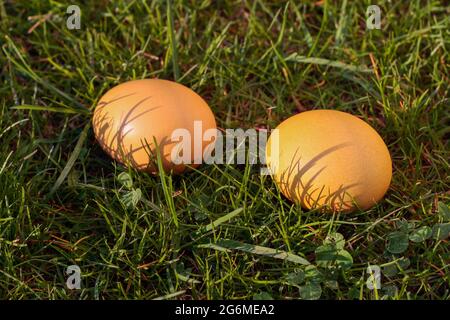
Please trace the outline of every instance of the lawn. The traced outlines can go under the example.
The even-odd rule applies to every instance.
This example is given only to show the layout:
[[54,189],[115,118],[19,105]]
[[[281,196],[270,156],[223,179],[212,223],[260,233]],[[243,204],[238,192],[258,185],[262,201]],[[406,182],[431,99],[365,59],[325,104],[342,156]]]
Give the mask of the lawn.
[[[450,9],[445,1],[376,1],[381,10],[381,29],[366,29],[366,10],[371,1],[172,1],[78,1],[81,12],[81,29],[69,29],[66,25],[68,4],[61,1],[0,1],[0,299],[446,299],[450,299],[450,181],[449,158]],[[138,172],[113,161],[99,146],[90,127],[92,113],[99,99],[107,90],[124,81],[143,78],[159,78],[177,81],[193,89],[209,103],[220,128],[272,129],[289,116],[308,110],[329,108],[349,112],[368,122],[381,134],[390,151],[393,162],[393,181],[384,199],[370,210],[342,214],[303,209],[282,196],[270,176],[261,175],[258,165],[205,165],[179,176]],[[70,290],[66,285],[69,265],[78,265],[81,272],[81,289]],[[367,285],[369,266],[379,266],[381,287]]]

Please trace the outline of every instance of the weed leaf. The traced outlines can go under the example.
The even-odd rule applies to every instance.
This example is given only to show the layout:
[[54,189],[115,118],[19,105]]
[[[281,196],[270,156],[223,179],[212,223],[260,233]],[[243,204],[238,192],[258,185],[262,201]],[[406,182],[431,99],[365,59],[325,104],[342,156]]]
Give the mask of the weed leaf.
[[403,232],[395,231],[397,232],[393,232],[388,235],[388,239],[387,250],[391,253],[398,254],[403,252],[406,251],[409,245],[408,238],[408,234],[404,232]]
[[253,300],[273,300],[273,297],[267,292],[263,291],[258,293],[257,293],[253,295]]
[[318,300],[322,294],[322,290],[321,285],[315,282],[309,282],[303,286],[301,286],[299,290],[300,296],[302,299],[307,300]]
[[417,243],[422,242],[430,238],[432,234],[432,230],[431,228],[427,226],[423,226],[423,227],[417,229],[411,232],[411,233],[409,236],[409,240]]
[[450,211],[449,206],[445,204],[442,202],[438,202],[438,210],[439,214],[444,220],[445,221],[450,221]]
[[432,237],[437,240],[444,240],[448,237],[450,236],[450,223],[440,223],[442,224],[437,224],[433,226],[432,231]]

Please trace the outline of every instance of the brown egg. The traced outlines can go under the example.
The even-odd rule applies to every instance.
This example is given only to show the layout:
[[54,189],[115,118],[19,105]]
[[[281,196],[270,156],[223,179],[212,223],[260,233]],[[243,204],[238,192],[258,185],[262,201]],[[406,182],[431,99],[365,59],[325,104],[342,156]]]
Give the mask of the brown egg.
[[334,110],[314,110],[300,113],[289,118],[282,122],[271,135],[266,146],[267,161],[273,177],[283,194],[292,201],[300,204],[306,208],[327,208],[333,211],[351,211],[357,208],[366,209],[372,206],[382,198],[389,187],[392,175],[392,164],[388,148],[377,132],[367,123],[351,114]]
[[[202,139],[206,130],[216,130],[216,124],[214,116],[208,105],[200,96],[190,89],[178,83],[170,81],[157,79],[127,81],[111,89],[103,95],[95,109],[93,117],[93,127],[96,138],[100,145],[111,157],[124,164],[133,166],[137,169],[153,173],[157,172],[157,150],[160,154],[163,167],[165,172],[182,173],[188,166],[197,167],[202,161],[204,150],[212,145],[211,141]],[[185,148],[181,151],[188,160],[181,163],[174,161],[174,147],[180,146],[179,140],[192,139],[188,142],[189,148]],[[184,137],[174,141],[173,136],[177,129],[190,134],[190,137]]]

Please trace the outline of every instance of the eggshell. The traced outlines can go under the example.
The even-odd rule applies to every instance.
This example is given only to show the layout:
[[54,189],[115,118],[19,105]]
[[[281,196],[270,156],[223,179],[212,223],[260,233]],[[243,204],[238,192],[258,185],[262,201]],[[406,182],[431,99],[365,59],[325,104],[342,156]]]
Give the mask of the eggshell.
[[194,152],[194,121],[201,121],[201,136],[208,129],[216,129],[216,124],[214,116],[208,105],[200,96],[190,89],[175,82],[157,79],[145,79],[126,82],[111,89],[103,95],[95,109],[93,117],[93,127],[96,138],[103,149],[113,158],[125,164],[131,165],[137,169],[157,173],[156,156],[156,150],[160,153],[164,170],[168,172],[181,173],[186,169],[186,163],[177,164],[173,162],[171,154],[174,147],[178,142],[173,140],[171,134],[177,129],[187,129],[191,134],[192,140],[191,147],[191,167],[198,167],[198,157],[202,158],[203,151],[212,141],[205,141],[200,137],[202,153]]
[[357,208],[366,209],[372,206],[383,197],[389,187],[392,175],[392,167],[391,158],[387,147],[377,132],[368,124],[362,120],[350,114],[334,110],[315,110],[301,113],[291,117],[281,123],[267,141],[266,152],[267,163],[274,179],[283,194],[292,201],[300,204],[306,208],[327,208],[334,211],[351,211]]

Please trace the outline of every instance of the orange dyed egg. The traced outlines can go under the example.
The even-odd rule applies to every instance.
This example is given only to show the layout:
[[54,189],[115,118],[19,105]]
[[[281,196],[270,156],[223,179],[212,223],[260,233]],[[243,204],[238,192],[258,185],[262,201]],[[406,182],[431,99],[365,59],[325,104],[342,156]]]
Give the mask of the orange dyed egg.
[[315,110],[301,113],[291,117],[281,123],[270,136],[266,146],[267,163],[274,179],[283,194],[292,201],[300,204],[306,208],[327,208],[333,211],[351,211],[357,208],[366,209],[372,206],[382,198],[389,187],[392,175],[392,166],[391,159],[387,146],[377,132],[368,124],[362,120],[348,113],[332,110]]
[[[160,155],[163,167],[165,172],[182,173],[188,166],[197,167],[201,161],[204,149],[210,145],[211,141],[204,141],[202,137],[204,132],[209,129],[216,130],[216,124],[214,116],[208,105],[200,96],[190,89],[180,84],[171,81],[156,79],[146,79],[126,82],[116,86],[103,95],[95,109],[93,117],[93,126],[95,137],[103,149],[113,158],[124,164],[133,166],[137,169],[154,173],[157,173],[157,151]],[[173,161],[173,148],[179,143],[173,140],[173,134],[175,130],[181,130],[190,134],[189,150],[188,161],[181,163]]]

